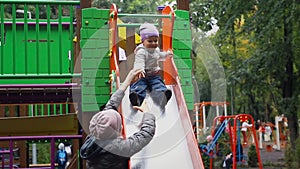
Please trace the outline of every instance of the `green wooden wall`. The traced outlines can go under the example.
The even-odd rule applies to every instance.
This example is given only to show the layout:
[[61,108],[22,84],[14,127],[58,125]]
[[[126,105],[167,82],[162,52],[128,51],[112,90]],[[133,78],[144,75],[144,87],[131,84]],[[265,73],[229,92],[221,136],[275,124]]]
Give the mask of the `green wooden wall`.
[[[74,54],[73,43],[75,22],[74,21],[74,11],[75,5],[79,5],[80,1],[35,1],[36,5],[31,1],[6,1],[0,0],[0,76],[0,84],[59,84],[71,82],[73,76]],[[46,10],[45,14],[47,18],[39,18],[39,15],[34,15],[31,19],[27,13],[30,5],[35,7],[36,11],[35,12],[39,14],[39,5],[43,4]],[[51,4],[57,5],[58,14],[56,18],[51,16]],[[11,16],[5,13],[6,6],[11,6]],[[22,16],[17,16],[17,10],[23,10],[25,14]],[[69,12],[68,16],[63,16],[63,9],[67,9]]]
[[109,16],[109,10],[107,9],[86,8],[82,10],[82,19],[81,40],[80,42],[82,58],[81,62],[82,70],[82,112],[88,112],[99,111],[99,107],[107,103],[110,96],[110,85],[108,84],[110,71],[109,48],[109,35],[110,35],[108,22]]
[[184,95],[186,103],[187,106],[189,110],[193,110],[194,106],[194,94],[192,80],[192,61],[191,57],[192,43],[192,38],[190,26],[190,21],[189,12],[184,10],[177,10],[175,11],[176,17],[174,22],[173,35],[173,40],[174,60],[178,70],[179,75],[181,79],[181,85]]

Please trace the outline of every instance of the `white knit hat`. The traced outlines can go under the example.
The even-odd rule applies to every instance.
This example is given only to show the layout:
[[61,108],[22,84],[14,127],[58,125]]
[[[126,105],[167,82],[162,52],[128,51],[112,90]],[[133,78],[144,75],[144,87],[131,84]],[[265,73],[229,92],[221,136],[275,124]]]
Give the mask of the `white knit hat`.
[[143,41],[148,38],[152,36],[154,36],[159,37],[159,33],[156,27],[155,26],[155,25],[149,23],[145,23],[141,25],[139,29],[140,30],[140,34],[142,41]]
[[108,109],[110,110],[106,110],[99,112],[93,116],[90,122],[89,128],[90,134],[94,136],[97,139],[109,139],[116,138],[119,136],[120,136],[121,129],[121,125],[122,123],[120,114],[116,111],[112,109]]
[[58,146],[59,151],[60,150],[63,150],[64,148],[64,144],[62,143],[61,142]]

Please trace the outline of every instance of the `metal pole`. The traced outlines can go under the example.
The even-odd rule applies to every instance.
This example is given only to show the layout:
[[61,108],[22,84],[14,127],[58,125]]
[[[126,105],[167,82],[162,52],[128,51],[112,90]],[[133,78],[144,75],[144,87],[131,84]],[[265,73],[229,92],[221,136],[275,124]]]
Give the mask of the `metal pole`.
[[224,106],[224,111],[226,117],[227,115],[227,105],[225,101]]
[[276,135],[276,142],[277,150],[280,150],[280,138],[279,129],[279,125],[280,117],[278,116],[276,116],[275,119]]
[[122,13],[118,14],[118,17],[138,17],[147,18],[145,17],[152,18],[170,18],[171,20],[172,16],[172,15],[155,14],[131,14],[125,13]]
[[205,105],[203,105],[202,109],[203,107],[203,113],[202,111],[203,115],[203,132],[205,135],[206,131],[206,116],[205,109]]
[[262,140],[262,133],[263,132],[259,131],[259,148],[262,149],[263,149]]
[[32,146],[32,164],[37,164],[37,154],[36,143],[33,143]]
[[195,118],[196,122],[196,127],[195,125],[196,129],[196,136],[198,141],[200,136],[199,129],[199,113],[198,104],[196,107],[196,118],[195,116],[196,120]]

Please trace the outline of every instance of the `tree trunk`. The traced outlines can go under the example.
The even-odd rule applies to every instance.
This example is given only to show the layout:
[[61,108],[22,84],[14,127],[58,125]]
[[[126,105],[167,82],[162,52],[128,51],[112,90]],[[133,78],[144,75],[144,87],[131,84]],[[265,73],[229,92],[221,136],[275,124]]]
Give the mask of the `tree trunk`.
[[189,0],[178,0],[176,1],[177,3],[177,8],[181,10],[185,10],[189,11]]
[[295,142],[298,137],[299,137],[298,126],[298,121],[297,112],[294,111],[295,104],[292,100],[293,96],[293,88],[294,90],[293,81],[293,75],[294,77],[293,68],[293,51],[292,47],[293,33],[293,27],[292,22],[288,22],[286,18],[288,17],[285,17],[284,22],[284,48],[283,57],[287,60],[285,64],[285,72],[286,78],[284,78],[283,85],[282,84],[283,99],[285,100],[284,104],[285,103],[284,107],[286,108],[286,115],[288,119],[288,124],[290,132],[290,139],[293,150],[295,147]]

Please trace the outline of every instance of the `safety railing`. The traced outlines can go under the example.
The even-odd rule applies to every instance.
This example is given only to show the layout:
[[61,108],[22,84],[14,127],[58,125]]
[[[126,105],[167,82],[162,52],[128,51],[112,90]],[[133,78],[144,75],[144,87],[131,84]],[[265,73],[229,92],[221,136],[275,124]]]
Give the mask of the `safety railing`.
[[1,84],[60,84],[70,80],[74,76],[73,72],[74,66],[74,54],[73,43],[75,23],[75,6],[80,4],[80,0],[66,1],[68,0],[13,0],[9,1],[5,0],[0,0],[0,72]]

